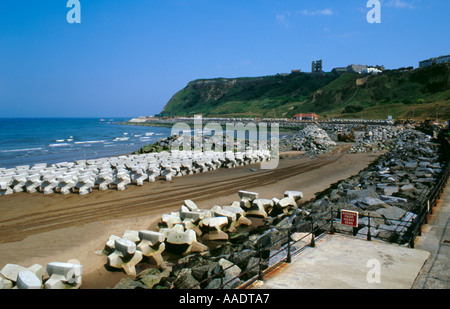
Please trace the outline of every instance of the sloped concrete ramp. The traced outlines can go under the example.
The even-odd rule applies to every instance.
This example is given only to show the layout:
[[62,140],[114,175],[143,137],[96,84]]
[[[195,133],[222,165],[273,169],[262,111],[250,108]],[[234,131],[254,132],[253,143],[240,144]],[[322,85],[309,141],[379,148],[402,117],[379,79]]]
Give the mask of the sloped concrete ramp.
[[264,278],[264,283],[258,288],[267,289],[410,289],[424,264],[430,256],[430,252],[403,247],[378,241],[372,241],[340,234],[326,236],[316,243],[316,247],[308,249],[292,258],[292,263],[286,264],[274,274]]

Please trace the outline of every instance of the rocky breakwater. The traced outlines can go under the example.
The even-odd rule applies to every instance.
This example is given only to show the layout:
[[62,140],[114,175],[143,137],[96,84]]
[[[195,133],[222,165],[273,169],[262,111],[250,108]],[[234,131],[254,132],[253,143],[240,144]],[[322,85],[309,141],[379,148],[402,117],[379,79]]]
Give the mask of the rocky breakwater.
[[243,138],[233,136],[219,132],[211,136],[205,135],[197,136],[187,132],[183,132],[185,133],[180,135],[176,134],[160,139],[153,144],[147,145],[134,152],[136,154],[157,153],[162,151],[181,150],[208,151],[215,150],[213,151],[224,152],[230,151],[235,152],[243,152],[249,150],[255,150],[265,151],[270,149],[269,145],[271,144],[266,141],[260,141],[258,142]]
[[408,129],[402,131],[392,140],[392,150],[383,155],[373,164],[355,176],[340,182],[318,195],[316,199],[304,205],[304,209],[310,212],[314,218],[328,212],[331,208],[338,211],[343,209],[358,212],[359,216],[358,228],[354,230],[350,227],[336,223],[338,229],[356,234],[356,236],[367,237],[370,228],[370,238],[399,243],[407,243],[410,230],[416,222],[422,207],[426,207],[426,201],[434,185],[444,170],[448,159],[441,156],[439,144],[433,143],[430,136],[414,130]]
[[348,123],[344,124],[336,123],[322,123],[319,125],[313,124],[307,125],[295,134],[285,136],[280,139],[280,151],[296,150],[305,152],[305,155],[313,157],[328,152],[338,145],[344,143],[351,145],[347,153],[377,152],[388,151],[394,146],[394,142],[399,135],[406,129],[404,126],[399,126],[379,124],[356,124]]
[[302,151],[306,152],[306,155],[311,156],[319,155],[328,151],[333,147],[337,145],[337,143],[331,139],[327,132],[321,128],[317,125],[311,124],[300,130],[295,134],[288,136],[282,137],[279,142],[280,150],[282,151],[293,150]]
[[283,151],[295,150],[304,151],[307,156],[313,157],[327,152],[331,150],[336,146],[343,143],[351,145],[347,153],[376,152],[388,151],[395,146],[394,142],[399,135],[404,131],[410,129],[403,126],[399,126],[380,124],[356,124],[348,123],[344,124],[338,123],[322,123],[319,125],[313,124],[307,125],[295,134],[285,136],[280,139],[280,150]]
[[326,130],[330,137],[335,141],[339,142],[340,137],[343,137],[344,142],[349,142],[353,143],[351,147],[348,151],[350,153],[373,152],[389,150],[394,145],[393,143],[397,137],[407,128],[403,126],[368,124],[360,125],[362,124],[322,124],[323,129]]

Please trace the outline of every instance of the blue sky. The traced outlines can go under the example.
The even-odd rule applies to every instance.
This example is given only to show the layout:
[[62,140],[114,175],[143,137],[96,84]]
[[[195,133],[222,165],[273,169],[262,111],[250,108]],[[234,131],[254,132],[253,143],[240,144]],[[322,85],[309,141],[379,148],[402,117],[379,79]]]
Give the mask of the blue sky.
[[417,67],[420,60],[450,53],[450,24],[448,16],[450,0],[381,0],[381,24],[367,23],[367,0],[174,0],[81,0],[81,24],[69,24],[66,19],[68,11],[67,0],[0,0],[0,117],[131,117],[159,113],[174,94],[192,80],[201,78],[259,76],[290,72],[292,68],[309,72],[312,60],[323,59],[325,71],[350,64],[384,65],[388,68],[411,66]]

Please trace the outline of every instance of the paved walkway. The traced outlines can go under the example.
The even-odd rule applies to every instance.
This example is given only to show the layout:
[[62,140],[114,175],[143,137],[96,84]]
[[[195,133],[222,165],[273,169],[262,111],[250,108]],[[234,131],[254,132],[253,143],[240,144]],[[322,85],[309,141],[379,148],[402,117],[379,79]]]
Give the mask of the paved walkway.
[[264,284],[259,288],[268,289],[409,289],[413,284],[417,275],[430,255],[427,251],[408,248],[375,240],[371,241],[341,234],[335,234],[326,236],[317,242],[315,248],[309,248],[305,251],[295,256],[290,264],[285,264],[281,270],[275,274],[264,278]]
[[417,278],[413,286],[414,289],[450,289],[450,182],[440,200],[437,207],[434,208],[433,213],[428,220],[428,224],[424,226],[422,237],[419,238],[415,246],[418,249],[429,251],[432,255],[427,261]]
[[292,258],[292,263],[283,265],[280,269],[264,278],[263,284],[258,284],[258,288],[267,289],[406,289],[450,289],[450,185],[447,188],[424,229],[421,237],[417,239],[414,249],[375,240],[371,241],[341,234],[328,235],[316,243],[316,248],[309,248]]

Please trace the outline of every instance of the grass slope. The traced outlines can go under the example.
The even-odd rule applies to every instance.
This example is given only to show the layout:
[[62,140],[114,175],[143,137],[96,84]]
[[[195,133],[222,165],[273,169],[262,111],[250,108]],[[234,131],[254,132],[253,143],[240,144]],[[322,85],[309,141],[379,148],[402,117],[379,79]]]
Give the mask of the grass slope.
[[200,113],[207,117],[276,117],[289,118],[298,113],[316,113],[323,117],[356,118],[386,118],[389,114],[395,118],[411,118],[422,119],[427,117],[445,119],[450,119],[450,63],[412,70],[404,69],[386,71],[378,75],[366,75],[327,73],[320,75],[301,73],[260,77],[227,79],[223,78],[198,80],[191,82],[168,102],[162,113],[177,116],[192,116]]

